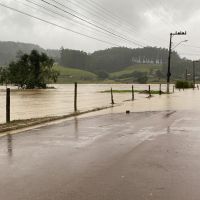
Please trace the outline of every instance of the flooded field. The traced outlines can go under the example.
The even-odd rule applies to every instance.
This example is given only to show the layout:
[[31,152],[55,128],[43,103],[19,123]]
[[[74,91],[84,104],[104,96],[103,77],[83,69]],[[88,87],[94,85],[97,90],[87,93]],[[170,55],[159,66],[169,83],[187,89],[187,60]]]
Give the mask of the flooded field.
[[[55,85],[55,89],[39,90],[17,90],[16,88],[12,88],[11,93],[11,120],[25,119],[49,116],[57,116],[69,114],[73,112],[74,88],[74,84],[68,85]],[[114,98],[115,102],[119,105],[114,109],[110,109],[105,111],[101,111],[100,113],[115,112],[123,112],[127,109],[134,111],[149,111],[168,110],[172,110],[199,109],[200,92],[197,90],[190,90],[180,91],[176,90],[174,94],[161,96],[157,95],[150,99],[146,98],[148,96],[144,94],[136,94],[135,96],[136,100],[134,102],[126,101],[131,99],[131,93],[114,94]],[[78,86],[78,111],[84,111],[99,107],[109,106],[111,101],[109,93],[101,93],[101,91],[108,90],[112,87],[115,90],[127,90],[131,89],[131,85],[127,84],[120,84],[115,85],[105,84],[83,84]],[[0,123],[5,123],[5,87],[0,87]],[[136,90],[148,89],[148,85],[134,85]],[[159,90],[159,85],[151,85],[152,90]],[[163,91],[166,91],[165,86],[163,86]],[[171,88],[172,91],[172,85]]]

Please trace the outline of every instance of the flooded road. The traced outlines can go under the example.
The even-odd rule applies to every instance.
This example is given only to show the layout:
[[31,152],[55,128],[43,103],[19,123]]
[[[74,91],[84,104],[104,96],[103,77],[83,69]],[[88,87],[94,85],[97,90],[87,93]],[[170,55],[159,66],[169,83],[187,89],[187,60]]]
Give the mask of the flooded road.
[[[200,193],[199,189],[200,181],[200,160],[197,158],[200,157],[200,110],[198,105],[200,98],[200,91],[196,90],[178,91],[171,95],[154,96],[156,97],[149,99],[144,96],[138,96],[134,102],[125,102],[116,107],[95,113],[92,113],[51,125],[37,128],[12,135],[10,134],[0,139],[0,199],[5,200],[93,200],[144,200],[148,199],[153,200],[186,200],[190,199],[195,200],[199,200]],[[124,113],[127,109],[132,112],[128,115]]]
[[126,114],[108,114],[106,115],[73,120],[64,122],[58,124],[27,131],[23,133],[15,135],[8,135],[0,139],[0,199],[7,200],[64,200],[68,199],[73,200],[108,200],[112,199],[125,200],[157,199],[170,200],[186,200],[191,199],[198,200],[200,193],[199,189],[200,179],[200,160],[196,158],[200,157],[200,126],[199,124],[200,116],[198,112],[172,111],[163,111],[161,112],[146,112]]

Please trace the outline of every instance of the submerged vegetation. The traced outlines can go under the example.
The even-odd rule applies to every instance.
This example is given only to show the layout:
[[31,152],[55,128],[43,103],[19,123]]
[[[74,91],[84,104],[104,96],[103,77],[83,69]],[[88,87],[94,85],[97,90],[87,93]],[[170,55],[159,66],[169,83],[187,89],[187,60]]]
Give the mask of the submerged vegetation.
[[[112,90],[113,93],[132,93],[132,90]],[[134,90],[134,92],[142,94],[149,94],[149,92],[148,90]],[[160,91],[152,90],[150,92],[152,94],[160,94]],[[101,91],[101,93],[109,93],[112,91],[110,90],[104,90],[106,91]],[[166,93],[162,91],[161,94],[166,94]]]
[[185,89],[194,88],[194,84],[188,81],[183,81],[179,80],[177,81],[176,82],[175,87],[178,89]]

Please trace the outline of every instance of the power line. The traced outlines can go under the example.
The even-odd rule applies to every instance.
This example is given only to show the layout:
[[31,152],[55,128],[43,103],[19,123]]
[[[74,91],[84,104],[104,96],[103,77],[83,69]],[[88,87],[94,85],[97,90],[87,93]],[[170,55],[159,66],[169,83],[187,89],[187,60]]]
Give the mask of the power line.
[[59,7],[54,4],[48,2],[44,0],[40,0],[43,2],[51,6],[55,7],[55,8],[60,10],[76,18],[89,24],[104,31],[109,33],[117,37],[132,43],[137,46],[141,47],[145,47],[144,46],[136,42],[135,42],[123,37],[124,36],[121,36],[110,31],[95,24],[85,19],[82,19],[84,18],[78,16],[63,9]]
[[[84,25],[80,23],[80,21],[79,21],[75,23],[79,23],[78,24],[83,26],[87,26],[87,27],[95,30],[96,31],[97,31],[97,29],[94,29],[94,26],[93,28],[91,27],[86,25],[88,24],[84,24]],[[62,14],[61,16],[61,14],[51,10],[52,11],[49,10],[47,11],[53,12],[53,13],[62,17],[64,17]],[[132,43],[133,43],[137,45],[141,47],[145,47],[144,46],[138,43],[136,44],[136,42],[131,41],[131,44]],[[124,38],[123,36],[123,39],[121,35],[120,38],[121,39],[125,40],[129,42],[130,42],[130,41],[130,40]],[[119,35],[117,36],[114,36],[117,34],[113,33],[116,34],[113,36],[117,37],[115,39],[116,41],[118,36],[119,37]],[[73,21],[76,19],[67,18]],[[103,34],[109,33],[107,32],[101,32]],[[47,8],[43,6],[44,9],[48,9]],[[55,2],[57,1],[53,0],[51,0]],[[59,9],[59,10],[62,8],[60,8],[57,6]],[[45,3],[48,3],[46,0]],[[43,2],[45,1],[43,0],[42,0]],[[56,6],[53,4],[52,4],[52,5]],[[101,31],[105,31],[103,30],[101,30]],[[100,30],[98,30],[99,31],[100,33]],[[25,0],[27,1],[29,0]],[[62,5],[61,3],[60,5]],[[64,10],[60,10],[62,11]],[[66,15],[65,18],[66,17],[67,17]]]
[[38,20],[46,23],[57,27],[65,30],[88,38],[104,43],[111,45],[117,46],[120,47],[120,45],[116,44],[100,39],[99,39],[95,37],[84,34],[77,31],[75,31],[71,29],[67,28],[57,24],[41,18],[37,17],[22,11],[16,9],[1,3],[0,2],[0,6],[2,6],[3,7],[19,13],[27,16]]
[[[116,25],[118,28],[120,24],[120,29],[121,29],[125,30],[125,32],[131,35],[133,34],[129,32],[131,31],[130,30],[128,31],[123,28],[125,27],[122,27],[120,23],[115,23],[119,21],[120,20],[115,21],[115,20],[112,19],[114,18],[108,19],[107,17],[103,16],[102,12],[98,15],[96,11],[95,13],[95,14],[90,11],[94,11],[94,8],[90,9],[87,9],[89,8],[83,6],[82,1],[81,4],[79,4],[69,0],[67,0],[65,1],[72,3],[70,4],[74,5],[82,10],[86,11],[87,13],[98,18],[100,18],[100,20],[107,24],[108,23],[115,27],[116,29]],[[136,41],[136,40],[134,41],[140,43],[144,46],[149,46],[145,44],[142,44],[142,42],[138,41]],[[125,36],[120,32],[117,33],[123,35],[123,37],[127,37]],[[86,2],[84,1],[84,3],[88,3]],[[53,0],[52,0],[52,1],[56,2]],[[103,25],[104,27],[105,25],[105,24]],[[68,6],[67,8],[69,8]],[[99,10],[95,10],[97,11]],[[102,24],[100,25],[102,26]],[[113,29],[112,30],[113,32]]]
[[[46,12],[46,10],[65,19],[67,19],[74,22],[75,23],[77,23],[86,29],[87,26],[87,29],[92,30],[98,31],[98,34],[101,33],[109,37],[111,37],[111,35],[107,33],[100,30],[98,30],[94,27],[92,27],[86,24],[82,24],[80,21],[76,21],[76,20],[65,15],[63,15],[46,7],[40,4],[38,4],[34,2],[29,0],[24,0],[27,1],[29,3],[34,5],[45,10]],[[32,7],[21,2],[18,3],[21,3],[27,6],[28,7],[30,7],[34,9],[37,9]],[[122,42],[118,40],[120,39],[114,38],[117,42]],[[54,18],[56,17],[54,16],[53,16]]]
[[[135,26],[131,24],[125,19],[122,18],[122,19],[116,14],[112,13],[111,11],[104,7],[100,4],[95,1],[91,0],[86,0],[80,3],[85,3],[93,8],[96,8],[97,11],[101,10],[100,13],[101,15],[104,14],[110,18],[111,20],[115,19],[121,27],[121,24],[118,22],[122,22],[122,24],[126,26],[130,30],[135,32],[137,31]],[[150,35],[154,37],[154,36],[148,33],[148,37]],[[166,39],[165,42],[167,45]],[[158,43],[158,42],[159,41],[155,42]],[[70,0],[65,0],[68,1]]]
[[[84,1],[88,3],[87,4],[94,6],[96,6],[102,10],[100,11],[104,13],[112,19],[114,18],[117,20],[115,21],[120,21],[124,23],[130,27],[131,25],[132,30],[137,31],[136,28],[137,27],[133,27],[135,26],[129,24],[126,20],[122,19],[117,15],[116,14],[111,12],[111,11],[104,7],[100,4],[92,0],[86,0]],[[119,25],[121,25],[120,23]]]
[[83,6],[83,4],[79,4],[69,0],[65,0],[69,2],[73,5],[75,5],[75,6],[80,8],[85,11],[91,15],[92,15],[98,18],[101,18],[102,21],[102,18],[104,22],[108,23],[108,22],[115,26],[122,25],[118,23],[115,23],[117,22],[110,19],[107,19],[106,17],[102,15],[102,13],[99,15],[97,15],[96,11],[95,14],[90,11],[95,11],[93,10],[90,9],[90,10]]
[[[86,24],[83,25],[80,21],[74,21],[76,20],[65,15],[63,15],[48,8],[40,4],[38,4],[29,0],[24,0],[27,2],[36,6],[40,8],[43,8],[46,12],[46,10],[57,15],[63,17],[61,18],[66,18],[74,22],[80,24],[78,25],[84,26],[84,28],[85,30],[86,26],[85,28],[86,25],[88,29],[92,30],[90,29],[92,29],[99,32],[98,33],[98,34],[101,33],[107,36],[107,37],[111,37],[112,36],[107,33],[100,30],[98,30],[94,27],[89,26]],[[17,1],[20,3],[30,8],[35,9],[37,9],[33,7],[23,3],[21,1]],[[120,40],[116,38],[113,39],[117,41],[114,42],[120,42],[122,41],[118,41]],[[52,16],[51,13],[50,16]]]
[[[36,3],[29,0],[24,0],[32,4],[36,5],[40,7],[42,7],[42,8],[54,13],[54,14],[64,17],[64,16],[58,13],[56,13],[53,11],[48,9],[48,8]],[[110,36],[107,32],[103,32],[100,30],[99,29],[98,32],[102,32],[101,33],[106,35],[110,37]],[[78,22],[78,24],[83,26],[84,25],[80,23],[80,21],[76,21],[77,24]],[[93,29],[97,31],[97,29],[94,29],[94,27],[88,26],[90,29]],[[59,5],[63,5],[58,2],[53,0],[52,0],[53,1],[59,4]],[[77,13],[79,13],[73,10],[73,9],[69,8],[70,10],[75,12]],[[71,18],[70,19],[70,20],[75,21],[75,19]],[[119,42],[119,40],[115,39],[116,40]],[[69,7],[64,6],[67,8]],[[85,26],[87,26],[87,25],[86,23]],[[117,33],[120,34],[122,33]],[[122,36],[125,37],[127,36]],[[84,17],[86,17],[85,15]]]
[[[126,37],[126,40],[129,42],[135,43],[134,44],[141,47],[147,46],[149,45],[143,44],[140,42],[134,39],[134,41],[132,38],[132,42],[130,39],[127,39],[127,36],[123,35],[123,34],[118,32],[115,30],[109,28],[110,30],[107,29],[105,30],[105,23],[104,25],[100,24],[100,26],[98,25],[98,27],[97,26],[97,25],[95,25],[100,23],[93,20],[92,21],[94,22],[90,22],[88,18],[87,16],[80,14],[80,12],[78,12],[75,10],[70,8],[59,2],[55,0],[50,0],[52,1],[60,6],[62,6],[63,9],[63,7],[79,15],[78,17],[81,16],[81,18],[84,17],[85,19],[84,22],[86,22],[85,20],[87,20],[87,24],[89,21],[91,26],[92,25],[95,26],[98,28],[102,27],[100,28],[107,32],[110,34],[114,34],[112,33],[115,32],[115,36],[119,37],[120,34],[122,40],[122,36],[124,40]],[[50,3],[51,5],[55,7],[56,5]],[[44,3],[44,0],[40,0],[43,1]],[[56,7],[59,9],[61,8]],[[61,10],[64,12],[66,11]],[[80,21],[80,18],[78,18],[79,19]],[[45,2],[46,4],[46,1]]]
[[[21,4],[29,8],[36,10],[36,8],[25,3],[21,2],[21,0],[14,0]],[[42,11],[40,9],[40,12],[50,15],[52,17],[54,17],[54,15],[53,15],[49,12],[48,11],[51,11],[47,9],[47,11]],[[27,0],[26,0],[24,1],[29,1]]]

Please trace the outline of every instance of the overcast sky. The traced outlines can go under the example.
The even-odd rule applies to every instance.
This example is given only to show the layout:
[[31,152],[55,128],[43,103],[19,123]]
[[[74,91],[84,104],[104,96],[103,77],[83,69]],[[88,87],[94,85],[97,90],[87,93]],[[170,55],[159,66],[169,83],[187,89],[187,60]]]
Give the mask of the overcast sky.
[[[0,0],[0,3],[39,18],[79,33],[104,41],[105,43],[92,39],[77,34],[24,15],[0,6],[0,40],[5,41],[15,41],[32,43],[37,44],[44,48],[57,49],[62,46],[66,48],[83,50],[88,52],[92,52],[96,50],[108,48],[115,45],[121,46],[125,46],[134,48],[144,46],[154,46],[168,48],[169,38],[170,32],[181,31],[187,31],[187,36],[177,36],[173,38],[173,46],[184,40],[188,40],[188,42],[180,44],[176,49],[181,56],[194,59],[200,59],[200,0],[44,0]],[[43,6],[43,8],[39,7],[33,3]]]

